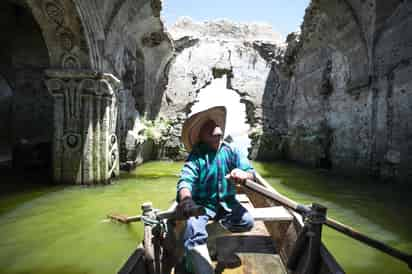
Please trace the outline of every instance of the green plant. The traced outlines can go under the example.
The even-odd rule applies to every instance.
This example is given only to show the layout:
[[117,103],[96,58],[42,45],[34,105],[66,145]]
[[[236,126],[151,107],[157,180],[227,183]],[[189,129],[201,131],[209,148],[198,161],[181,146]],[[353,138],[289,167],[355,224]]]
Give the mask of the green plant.
[[249,135],[248,133],[249,138],[253,140],[257,139],[263,135],[263,131],[262,127],[255,127],[251,129],[250,128]]
[[149,140],[153,141],[156,144],[164,143],[166,141],[170,138],[170,132],[172,128],[172,124],[170,120],[165,119],[161,117],[155,120],[146,120],[144,117],[141,121],[142,126],[139,131],[138,134],[139,137],[142,142]]

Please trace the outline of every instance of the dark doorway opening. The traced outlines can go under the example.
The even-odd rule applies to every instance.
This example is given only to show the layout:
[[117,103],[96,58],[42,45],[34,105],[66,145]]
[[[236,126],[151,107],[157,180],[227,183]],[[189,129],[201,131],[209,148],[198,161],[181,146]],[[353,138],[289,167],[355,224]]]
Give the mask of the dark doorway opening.
[[0,1],[0,45],[0,103],[0,111],[2,115],[0,143],[0,168],[13,170],[12,172],[22,171],[27,172],[43,173],[44,178],[49,177],[51,162],[51,149],[53,126],[53,99],[48,93],[44,85],[44,70],[50,67],[48,50],[44,41],[41,30],[30,11],[26,6],[15,4],[16,2]]

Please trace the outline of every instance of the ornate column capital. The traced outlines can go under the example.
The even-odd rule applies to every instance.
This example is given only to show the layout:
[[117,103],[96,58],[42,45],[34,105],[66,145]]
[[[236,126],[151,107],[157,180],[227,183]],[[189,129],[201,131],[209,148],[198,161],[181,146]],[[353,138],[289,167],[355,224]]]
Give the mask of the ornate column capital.
[[111,74],[88,70],[50,70],[45,71],[46,78],[45,83],[48,90],[54,98],[54,122],[53,163],[54,177],[55,181],[68,183],[87,184],[106,182],[112,177],[117,175],[119,162],[117,137],[115,133],[117,118],[117,93],[121,82]]
[[45,71],[46,79],[46,84],[50,93],[53,95],[57,94],[61,94],[66,87],[76,85],[80,92],[84,94],[106,96],[114,96],[117,92],[120,87],[120,80],[113,75],[108,73],[102,73],[97,71],[89,70],[65,70],[49,69]]

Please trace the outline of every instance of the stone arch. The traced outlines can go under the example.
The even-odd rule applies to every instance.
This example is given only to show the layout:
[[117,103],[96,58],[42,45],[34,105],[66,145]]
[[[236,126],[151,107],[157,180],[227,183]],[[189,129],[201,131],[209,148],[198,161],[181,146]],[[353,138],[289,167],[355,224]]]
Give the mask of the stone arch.
[[26,0],[25,2],[40,27],[48,50],[51,68],[72,69],[87,69],[91,68],[91,61],[89,57],[89,48],[88,41],[84,33],[83,23],[81,20],[74,1],[70,0],[66,1],[58,0]]
[[120,72],[120,79],[122,83],[122,87],[120,91],[119,114],[119,133],[121,137],[121,141],[124,141],[127,131],[135,129],[139,121],[140,115],[144,110],[144,85],[145,77],[144,56],[140,50],[136,50],[136,52],[132,52],[129,48],[125,48],[122,55],[124,68]]
[[160,112],[163,97],[166,90],[169,79],[169,72],[171,64],[173,61],[174,57],[169,56],[168,58],[164,58],[160,64],[155,78],[157,82],[157,84],[155,87],[155,92],[156,96],[154,97],[150,111],[149,116],[150,119],[155,119],[153,118],[157,117]]
[[[188,109],[189,114],[210,107],[221,105],[225,106],[227,111],[225,137],[225,141],[226,141],[239,149],[244,155],[248,155],[248,150],[250,147],[250,139],[248,135],[252,125],[250,123],[247,111],[247,104],[242,99],[243,95],[231,87],[230,82],[231,74],[232,72],[228,70],[223,70],[217,75],[207,84],[202,88],[196,91],[196,96],[193,101],[189,102],[190,110]],[[220,98],[217,101],[216,98]]]
[[[44,84],[44,70],[50,67],[49,53],[40,27],[27,6],[15,1],[1,1],[0,6],[0,30],[2,34],[0,40],[0,73],[12,92],[9,96],[11,100],[7,116],[3,116],[8,122],[8,144],[9,150],[13,150],[13,165],[19,167],[41,166],[50,164],[47,151],[51,145],[52,128],[49,126],[52,122],[52,112],[53,100],[46,90]],[[4,83],[1,88],[3,93],[5,89]]]
[[[398,33],[403,31],[407,32],[410,25],[410,19],[412,7],[411,3],[407,1],[393,0],[382,2],[377,2],[376,13],[376,31],[374,41],[374,46],[373,50],[374,56],[373,64],[375,73],[380,76],[390,73],[392,69],[396,67],[398,63],[402,62],[403,56],[402,52],[410,52],[410,48],[407,43],[402,44],[398,42]],[[407,34],[402,38],[407,40]],[[386,49],[391,48],[391,51]]]
[[130,89],[135,100],[135,107],[139,113],[143,113],[145,108],[144,103],[145,76],[145,58],[142,51],[140,49],[136,49],[134,56],[130,53],[124,57],[125,59],[125,68],[126,68],[124,76],[122,78],[125,88]]
[[[371,34],[369,21],[374,10],[370,11],[370,1],[334,0],[313,0],[306,11],[299,42],[291,41],[289,51],[294,53],[297,47],[293,65],[288,65],[287,69],[292,69],[292,75],[288,76],[289,80],[280,90],[286,89],[286,97],[284,92],[278,92],[274,101],[273,111],[269,112],[272,118],[286,116],[287,127],[285,132],[275,127],[275,133],[280,135],[278,146],[280,156],[315,166],[329,167],[343,165],[352,165],[355,161],[340,162],[338,152],[343,151],[347,152],[348,158],[366,162],[368,142],[366,138],[360,143],[357,138],[360,134],[365,135],[369,132],[368,119],[363,116],[361,110],[368,106],[367,98],[369,93],[371,69],[370,62]],[[348,127],[348,121],[357,126],[356,130],[352,127]],[[278,125],[283,123],[275,121],[268,125]],[[362,151],[362,155],[357,159],[358,151]],[[352,146],[346,146],[350,139]],[[346,111],[337,111],[340,107]],[[277,73],[273,72],[274,80]]]
[[410,165],[411,161],[411,120],[404,117],[411,117],[412,111],[410,107],[412,100],[410,91],[412,84],[410,77],[412,65],[412,48],[410,32],[412,24],[412,5],[411,1],[389,0],[377,2],[376,13],[377,18],[374,45],[374,68],[376,79],[374,86],[372,101],[373,106],[371,135],[375,137],[371,141],[370,169],[372,174],[385,179],[409,182],[412,177]]
[[[332,49],[343,53],[350,52],[350,55],[362,57],[367,57],[366,61],[360,62],[360,58],[350,58],[350,66],[352,77],[348,84],[348,89],[351,90],[357,89],[362,86],[368,85],[369,79],[370,69],[369,65],[371,56],[370,51],[371,46],[367,35],[368,31],[366,27],[369,23],[364,21],[361,15],[362,7],[355,6],[351,0],[342,1],[336,0],[319,0],[321,1],[312,2],[307,11],[305,16],[305,20],[302,26],[303,53],[319,49],[319,51],[328,52]],[[329,56],[318,56],[323,59]],[[354,44],[359,45],[355,49]]]
[[140,50],[136,50],[136,52],[132,52],[129,48],[124,48],[123,59],[124,68],[121,72],[120,79],[122,82],[122,87],[119,92],[119,113],[117,129],[117,133],[119,137],[119,142],[121,153],[121,161],[126,162],[130,159],[136,159],[136,151],[127,147],[126,143],[127,141],[127,136],[134,133],[140,125],[140,115],[144,110],[144,87],[145,83],[144,64],[144,58],[143,54]]
[[383,1],[376,1],[376,5],[375,9],[376,15],[376,26],[378,30],[381,29],[387,20],[387,19],[391,17],[397,9],[401,7],[401,4],[406,1],[398,0],[387,0]]
[[[106,38],[104,45],[105,52],[113,52],[113,48],[117,48],[119,53],[105,56],[105,62],[121,77],[126,64],[121,61],[126,59],[123,57],[127,52],[136,53],[136,60],[141,60],[144,62],[139,65],[143,74],[144,87],[136,93],[136,88],[133,93],[139,95],[136,98],[137,108],[141,114],[150,119],[156,117],[161,101],[161,93],[167,80],[164,76],[163,72],[172,54],[172,45],[170,39],[165,32],[162,22],[159,20],[161,5],[159,0],[145,1],[124,0],[119,2],[109,15],[107,21],[104,26],[104,31]],[[140,92],[144,93],[140,98]]]

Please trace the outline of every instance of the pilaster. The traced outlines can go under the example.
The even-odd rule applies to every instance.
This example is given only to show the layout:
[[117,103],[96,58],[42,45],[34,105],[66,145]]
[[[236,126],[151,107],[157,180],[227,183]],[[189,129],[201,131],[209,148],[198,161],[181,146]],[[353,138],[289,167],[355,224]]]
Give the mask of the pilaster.
[[56,182],[76,184],[85,184],[106,183],[113,177],[119,174],[119,152],[117,138],[115,133],[117,117],[117,92],[120,84],[119,80],[110,74],[99,73],[94,71],[70,70],[46,70],[46,85],[49,91],[54,98],[54,110],[53,125],[54,129],[53,144],[53,177]]

